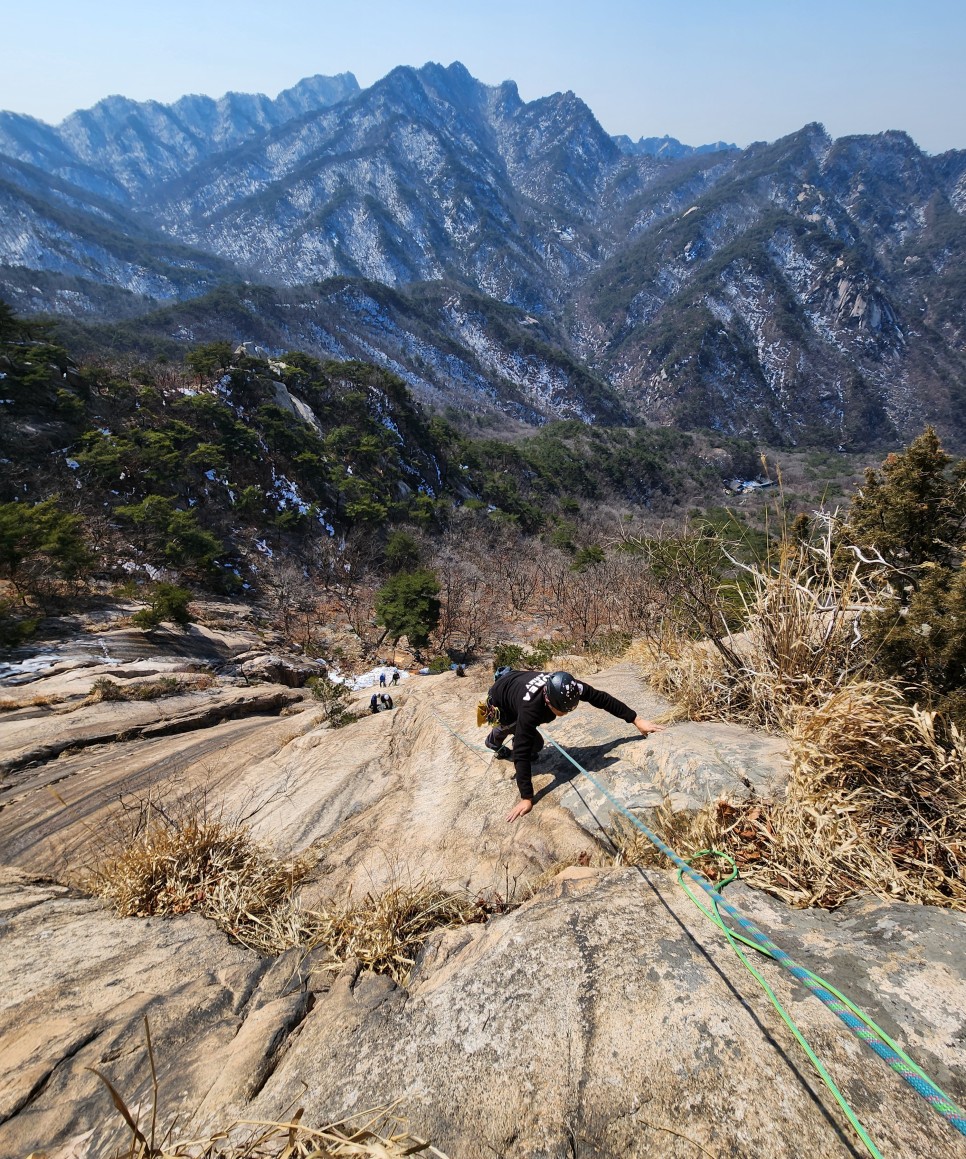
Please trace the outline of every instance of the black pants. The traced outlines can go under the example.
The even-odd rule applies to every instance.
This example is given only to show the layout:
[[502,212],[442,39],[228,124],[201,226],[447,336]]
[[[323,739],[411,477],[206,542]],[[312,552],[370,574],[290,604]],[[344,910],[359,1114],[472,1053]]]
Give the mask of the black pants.
[[[485,746],[496,751],[514,732],[516,725],[515,721],[506,725],[498,725],[491,729],[485,739]],[[538,733],[534,750],[534,756],[541,751],[545,743],[543,736]]]

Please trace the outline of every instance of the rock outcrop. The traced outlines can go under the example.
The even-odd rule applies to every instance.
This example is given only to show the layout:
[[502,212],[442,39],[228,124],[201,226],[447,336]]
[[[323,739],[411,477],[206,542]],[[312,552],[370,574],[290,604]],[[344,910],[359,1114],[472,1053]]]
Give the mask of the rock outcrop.
[[[503,820],[516,795],[511,766],[487,755],[471,722],[487,674],[471,669],[467,681],[445,675],[413,679],[397,691],[396,708],[336,730],[323,727],[312,701],[298,701],[283,715],[249,716],[174,736],[140,737],[37,761],[0,785],[0,1077],[0,1154],[105,1155],[126,1133],[95,1068],[147,1115],[151,1088],[143,1020],[148,1019],[159,1082],[158,1122],[196,1139],[239,1118],[279,1121],[303,1107],[305,1123],[320,1123],[391,1102],[413,1131],[459,1159],[592,1156],[858,1156],[861,1147],[785,1027],[721,936],[690,903],[668,872],[574,866],[539,886],[548,869],[563,862],[603,860],[609,802],[556,750],[536,765],[537,807],[515,826]],[[50,879],[94,854],[119,796],[188,796],[199,789],[224,816],[243,818],[282,854],[315,848],[321,860],[303,902],[427,876],[454,888],[511,895],[521,905],[486,922],[438,932],[425,944],[404,987],[351,962],[334,972],[319,955],[292,950],[275,960],[240,947],[196,914],[161,920],[118,919],[100,903]],[[966,1097],[963,1011],[966,1007],[966,918],[950,912],[865,898],[831,913],[794,911],[738,884],[731,899],[794,956],[854,998],[956,1098]],[[646,809],[668,793],[673,806],[690,809],[708,799],[779,790],[786,774],[781,743],[725,726],[679,725],[645,741],[621,722],[586,707],[547,730],[618,799]],[[759,963],[885,1153],[904,1159],[958,1157],[963,1142],[934,1112],[773,963]],[[629,665],[594,675],[593,682],[652,715],[662,709]],[[45,727],[79,718],[78,711],[45,717]],[[216,685],[201,695],[226,696],[241,689]]]

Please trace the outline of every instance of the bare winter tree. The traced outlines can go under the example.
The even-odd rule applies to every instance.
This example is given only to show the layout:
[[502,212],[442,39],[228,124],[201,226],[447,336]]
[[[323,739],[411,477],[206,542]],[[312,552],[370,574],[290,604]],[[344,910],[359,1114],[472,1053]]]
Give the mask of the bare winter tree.
[[435,555],[432,566],[440,586],[441,617],[434,637],[440,648],[448,647],[465,654],[473,653],[491,640],[497,594],[492,584],[488,582],[472,559],[462,559],[453,551],[444,549]]
[[492,580],[503,594],[505,606],[514,612],[523,613],[531,610],[540,580],[540,567],[532,540],[527,542],[517,529],[502,527],[492,538],[489,543],[488,559],[492,575]]
[[334,537],[318,541],[314,546],[314,560],[321,589],[342,613],[350,629],[358,639],[364,656],[372,655],[385,633],[377,626],[375,619],[375,597],[380,585],[378,566],[380,559],[379,547],[370,533],[355,529],[342,538]]
[[279,628],[288,638],[296,640],[304,647],[310,646],[319,617],[319,584],[304,565],[294,559],[273,557],[260,563],[259,579],[264,599]]

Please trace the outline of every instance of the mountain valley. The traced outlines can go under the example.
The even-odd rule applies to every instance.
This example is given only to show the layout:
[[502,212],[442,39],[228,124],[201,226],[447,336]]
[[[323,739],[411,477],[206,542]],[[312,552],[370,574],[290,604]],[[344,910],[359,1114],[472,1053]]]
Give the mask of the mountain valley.
[[930,158],[900,131],[833,141],[818,124],[743,150],[722,144],[697,148],[610,137],[573,92],[524,103],[512,82],[487,87],[455,64],[397,69],[365,90],[350,76],[309,78],[277,97],[184,98],[170,107],[111,98],[54,128],[13,114],[0,114],[0,293],[18,313],[52,313],[99,351],[147,341],[183,345],[201,336],[259,343],[275,354],[294,347],[323,358],[368,358],[398,374],[432,406],[496,410],[528,423],[574,417],[591,422],[644,422],[748,437],[764,444],[854,449],[892,446],[932,422],[953,448],[965,442],[966,150]]

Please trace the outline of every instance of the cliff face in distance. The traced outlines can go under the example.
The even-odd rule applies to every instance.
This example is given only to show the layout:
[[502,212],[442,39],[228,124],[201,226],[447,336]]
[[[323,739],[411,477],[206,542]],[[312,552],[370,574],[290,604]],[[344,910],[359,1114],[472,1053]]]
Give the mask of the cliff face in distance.
[[[523,103],[513,82],[487,87],[455,65],[397,69],[364,91],[351,76],[309,78],[279,96],[186,97],[170,107],[113,97],[52,127],[14,114],[0,114],[0,292],[15,308],[93,321],[137,317],[150,332],[178,342],[200,325],[233,340],[265,341],[282,327],[286,344],[329,356],[343,349],[393,368],[424,398],[510,405],[496,378],[512,381],[536,400],[531,419],[598,412],[581,398],[582,383],[615,389],[626,416],[746,435],[766,442],[861,447],[906,439],[932,421],[952,447],[966,444],[964,309],[966,305],[966,151],[928,157],[901,131],[834,141],[816,124],[768,145],[687,147],[671,140],[611,138],[573,92]],[[235,282],[271,287],[272,310],[239,319],[217,291]],[[548,386],[563,365],[569,410],[561,413]]]

